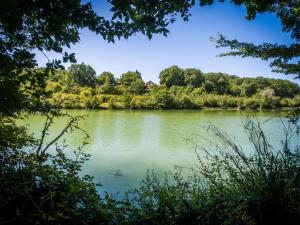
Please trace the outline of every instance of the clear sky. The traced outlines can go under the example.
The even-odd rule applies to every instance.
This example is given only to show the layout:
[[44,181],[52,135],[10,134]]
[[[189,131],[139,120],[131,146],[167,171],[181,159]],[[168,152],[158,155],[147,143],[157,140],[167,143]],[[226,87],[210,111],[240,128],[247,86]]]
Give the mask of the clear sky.
[[[254,21],[248,21],[244,19],[245,15],[245,9],[228,3],[217,3],[213,5],[205,7],[196,6],[191,10],[192,15],[188,22],[184,22],[180,19],[169,27],[170,33],[167,38],[162,35],[155,35],[150,41],[147,37],[138,34],[126,40],[115,41],[116,43],[108,43],[95,34],[87,30],[82,30],[80,37],[81,41],[71,48],[69,52],[75,52],[78,63],[83,62],[92,66],[98,74],[104,71],[111,71],[118,78],[122,73],[132,70],[137,70],[141,72],[142,76],[145,81],[151,80],[157,83],[160,71],[167,67],[174,65],[184,68],[198,68],[204,72],[223,72],[234,75],[252,77],[259,76],[288,79],[299,83],[299,80],[294,80],[292,75],[287,76],[282,74],[272,73],[268,62],[263,61],[251,58],[229,57],[217,57],[218,54],[223,52],[227,49],[216,49],[213,43],[209,41],[209,37],[213,37],[217,36],[218,32],[224,35],[228,38],[236,38],[241,41],[245,41],[258,44],[265,42],[287,44],[292,42],[289,34],[281,31],[280,21],[273,14],[264,14],[258,15]],[[91,1],[95,10],[99,15],[110,16],[109,5],[104,1]],[[37,60],[40,66],[46,65],[46,58],[41,54],[37,54]],[[47,53],[50,58],[58,56],[54,54]]]

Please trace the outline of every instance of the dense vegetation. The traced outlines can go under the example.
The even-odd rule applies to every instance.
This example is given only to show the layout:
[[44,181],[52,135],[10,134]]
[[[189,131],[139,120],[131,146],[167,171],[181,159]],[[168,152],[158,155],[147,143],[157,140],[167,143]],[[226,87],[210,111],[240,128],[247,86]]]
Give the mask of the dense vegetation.
[[142,78],[141,74],[137,71],[130,71],[123,74],[119,78],[115,78],[113,74],[109,72],[104,72],[97,77],[95,71],[91,66],[83,64],[74,64],[67,70],[57,70],[52,73],[47,81],[46,90],[50,96],[49,102],[62,108],[85,108],[89,109],[106,108],[129,109],[190,109],[213,108],[266,109],[285,107],[300,107],[300,87],[296,84],[286,80],[263,78],[264,77],[248,78],[242,78],[222,73],[203,73],[199,69],[191,68],[185,70],[175,66],[164,69],[159,76],[161,85],[157,85],[150,81],[145,83]]

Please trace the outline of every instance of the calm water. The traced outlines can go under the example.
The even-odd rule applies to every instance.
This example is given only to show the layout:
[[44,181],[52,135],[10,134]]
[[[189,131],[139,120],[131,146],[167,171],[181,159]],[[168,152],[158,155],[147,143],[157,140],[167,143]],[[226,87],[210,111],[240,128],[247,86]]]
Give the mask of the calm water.
[[[266,121],[263,126],[272,143],[276,145],[280,144],[280,140],[282,133],[282,123],[286,122],[285,116],[287,112],[248,112],[226,111],[124,111],[100,111],[70,110],[69,113],[73,115],[85,115],[86,119],[81,123],[81,127],[91,135],[90,144],[86,147],[85,151],[91,155],[91,159],[85,164],[83,172],[94,176],[96,181],[103,184],[102,190],[107,190],[114,193],[120,191],[127,190],[136,186],[145,175],[147,170],[152,169],[161,172],[173,170],[175,165],[179,166],[188,167],[195,165],[196,159],[194,152],[195,144],[200,144],[204,142],[204,138],[211,138],[204,127],[211,123],[227,132],[237,140],[235,141],[250,150],[250,147],[247,137],[243,131],[243,122],[247,116],[255,114],[256,118],[260,121]],[[28,125],[31,131],[39,138],[45,118],[38,116],[32,116],[21,123]],[[74,148],[80,145],[83,139],[83,135],[77,132],[64,136],[70,147]],[[58,119],[55,123],[51,130],[52,137],[60,131],[66,123],[65,119]]]

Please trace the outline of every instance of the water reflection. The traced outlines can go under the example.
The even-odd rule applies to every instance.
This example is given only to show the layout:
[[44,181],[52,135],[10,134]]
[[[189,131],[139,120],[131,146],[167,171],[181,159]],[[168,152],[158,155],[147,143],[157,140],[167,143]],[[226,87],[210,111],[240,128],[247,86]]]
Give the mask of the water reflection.
[[140,144],[141,139],[143,130],[142,123],[143,119],[143,115],[139,114],[138,112],[130,111],[126,113],[122,112],[122,116],[121,117],[117,117],[117,129],[119,133],[120,144],[124,146],[127,150],[131,150],[131,148]]
[[[100,111],[70,110],[69,113],[73,115],[87,115],[86,120],[79,125],[90,134],[91,138],[90,143],[87,147],[86,151],[91,154],[91,160],[84,165],[83,172],[94,176],[96,181],[100,182],[105,186],[102,188],[111,192],[123,191],[136,186],[145,175],[148,169],[155,169],[162,172],[172,170],[175,165],[186,167],[193,166],[197,161],[193,149],[195,143],[199,145],[203,144],[204,138],[211,138],[204,127],[210,122],[219,128],[225,130],[232,137],[236,136],[236,141],[243,147],[251,151],[252,146],[250,146],[246,135],[243,131],[243,121],[247,115],[253,114],[253,112],[241,111],[243,112],[229,111],[177,111],[173,110],[169,111]],[[258,120],[263,121],[273,118],[270,122],[262,124],[267,134],[271,138],[271,142],[278,146],[280,143],[280,138],[283,132],[282,127],[282,121],[287,121],[284,118],[286,112],[255,112]],[[27,124],[31,130],[35,132],[37,137],[39,137],[44,123],[44,119],[38,116],[33,116],[26,120],[20,123]],[[82,143],[83,134],[79,132],[74,132],[65,137],[70,146],[75,147]],[[52,138],[57,135],[66,124],[66,118],[58,118],[50,131]]]

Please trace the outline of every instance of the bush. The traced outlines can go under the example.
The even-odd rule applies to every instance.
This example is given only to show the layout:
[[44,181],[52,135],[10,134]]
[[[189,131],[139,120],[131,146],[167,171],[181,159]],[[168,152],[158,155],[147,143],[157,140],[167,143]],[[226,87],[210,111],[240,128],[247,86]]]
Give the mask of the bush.
[[257,99],[253,98],[246,98],[244,101],[244,107],[247,109],[258,109],[260,106],[259,101]]
[[[45,139],[36,140],[29,135],[25,127],[16,127],[13,121],[0,117],[0,130],[4,132],[11,137],[0,142],[0,205],[1,214],[0,219],[0,224],[47,224],[51,225],[64,224],[108,224],[107,218],[109,214],[96,190],[97,185],[92,180],[93,178],[89,176],[79,176],[82,163],[89,157],[80,151],[81,147],[75,156],[75,160],[67,159],[64,154],[64,146],[56,146],[56,151],[51,154],[47,153],[47,144],[42,141]],[[63,132],[68,132],[77,127],[78,118],[72,117]],[[43,135],[47,135],[49,126],[53,123],[54,116],[48,114]]]
[[155,93],[153,97],[154,97],[154,106],[156,109],[173,108],[174,104],[174,102],[173,98],[168,92],[166,89],[162,88],[163,89],[160,89]]
[[124,108],[129,109],[129,108],[133,108],[134,106],[132,105],[132,101],[133,95],[127,93],[123,95],[122,94],[121,99],[122,103]]
[[194,97],[193,100],[193,102],[196,107],[196,108],[201,109],[204,105],[204,101],[202,97]]
[[111,109],[116,109],[120,108],[117,103],[117,99],[118,100],[116,96],[111,96],[109,100],[108,101],[108,108]]
[[196,106],[193,102],[191,97],[185,94],[181,94],[183,95],[176,96],[174,99],[174,103],[173,103],[175,108],[184,109],[191,109],[196,108]]
[[208,94],[210,95],[205,95],[203,98],[204,102],[204,106],[207,107],[217,107],[219,106],[217,97],[215,96],[217,95]]
[[70,94],[57,92],[53,94],[51,99],[49,100],[50,104],[54,105],[61,108],[81,108],[80,101],[80,99],[78,95],[74,94]]
[[229,96],[227,96],[226,106],[232,108],[234,108],[238,106],[238,98],[233,97]]
[[214,225],[224,224],[229,225],[287,225],[295,225],[300,223],[300,152],[299,146],[291,151],[290,146],[291,137],[293,130],[292,123],[287,127],[282,146],[275,150],[269,143],[259,124],[248,119],[244,125],[254,152],[246,155],[242,147],[237,145],[225,134],[220,130],[212,126],[208,127],[208,131],[213,132],[215,138],[213,142],[209,142],[197,149],[199,165],[189,172],[190,176],[182,175],[188,172],[183,169],[178,169],[171,180],[167,175],[163,178],[156,173],[149,173],[140,187],[129,193],[133,194],[115,205],[121,213],[116,215],[118,224],[135,224],[162,225],[166,224],[191,225],[195,224]]
[[300,96],[298,95],[299,96],[295,96],[292,100],[292,106],[295,107],[300,107]]
[[261,97],[260,100],[260,108],[265,109],[273,109],[279,106],[280,105],[280,101],[279,97],[275,97],[271,96],[272,97]]

